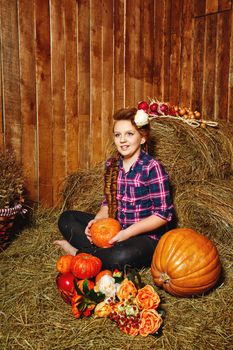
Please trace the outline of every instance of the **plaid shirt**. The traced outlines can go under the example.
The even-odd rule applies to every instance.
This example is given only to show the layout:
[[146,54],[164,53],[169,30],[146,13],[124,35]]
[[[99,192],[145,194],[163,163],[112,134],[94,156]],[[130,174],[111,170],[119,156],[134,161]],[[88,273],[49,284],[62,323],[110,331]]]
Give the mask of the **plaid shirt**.
[[[117,200],[118,206],[117,217],[123,229],[139,221],[152,215],[158,216],[168,222],[172,220],[174,210],[171,198],[169,181],[168,176],[161,164],[148,154],[142,150],[138,159],[133,165],[127,173],[124,171],[122,158],[120,159],[119,170],[117,181]],[[158,239],[164,231],[164,228],[149,233],[150,238]],[[109,162],[108,160],[105,165],[108,166]],[[102,204],[107,204],[105,200]]]

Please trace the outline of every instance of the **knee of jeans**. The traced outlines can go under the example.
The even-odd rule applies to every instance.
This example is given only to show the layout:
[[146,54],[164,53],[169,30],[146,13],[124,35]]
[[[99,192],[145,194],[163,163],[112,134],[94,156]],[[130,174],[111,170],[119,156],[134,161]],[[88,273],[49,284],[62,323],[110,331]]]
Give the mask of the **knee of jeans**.
[[65,227],[63,226],[68,224],[66,223],[70,220],[72,213],[72,211],[64,211],[60,216],[58,219],[58,226],[61,231],[62,227]]

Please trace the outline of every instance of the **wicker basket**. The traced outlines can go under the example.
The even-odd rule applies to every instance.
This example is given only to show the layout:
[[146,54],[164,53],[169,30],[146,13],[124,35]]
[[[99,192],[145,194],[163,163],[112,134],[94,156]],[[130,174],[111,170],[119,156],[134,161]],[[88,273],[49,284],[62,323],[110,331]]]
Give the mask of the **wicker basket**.
[[7,247],[10,243],[13,237],[14,233],[13,227],[16,216],[20,213],[26,213],[27,210],[23,208],[21,204],[18,204],[12,208],[0,209],[0,250],[3,250],[7,248]]

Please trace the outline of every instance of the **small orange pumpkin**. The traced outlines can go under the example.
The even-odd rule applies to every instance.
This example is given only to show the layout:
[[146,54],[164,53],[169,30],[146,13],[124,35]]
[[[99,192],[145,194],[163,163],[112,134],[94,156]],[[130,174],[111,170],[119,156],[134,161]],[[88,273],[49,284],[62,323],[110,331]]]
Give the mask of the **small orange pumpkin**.
[[72,261],[74,257],[73,255],[67,254],[68,255],[63,255],[57,260],[56,265],[56,269],[61,273],[65,273],[70,272],[71,264]]
[[111,218],[106,218],[104,219],[100,219],[93,223],[90,229],[91,237],[94,244],[99,247],[106,248],[111,247],[110,243],[109,245],[109,240],[115,236],[121,229],[120,223],[115,219]]
[[[83,287],[84,281],[87,281],[87,287],[89,291],[93,289],[94,289],[95,285],[96,284],[92,281],[87,279],[84,279],[80,280],[76,280],[77,285],[81,292],[83,293],[84,291],[83,292]],[[74,298],[78,297],[77,296],[77,293],[75,289],[74,294]],[[81,295],[80,297],[82,297]]]
[[164,234],[159,241],[156,247],[153,257],[151,267],[151,271],[155,284],[174,296],[186,297],[201,294],[211,289],[217,282],[220,276],[221,270],[221,265],[217,249],[210,239],[189,228],[177,228],[179,229],[174,229]]
[[71,264],[71,271],[75,277],[79,278],[80,279],[87,279],[95,277],[100,271],[102,267],[102,262],[99,258],[87,253],[80,253],[75,256],[74,256],[72,261]]

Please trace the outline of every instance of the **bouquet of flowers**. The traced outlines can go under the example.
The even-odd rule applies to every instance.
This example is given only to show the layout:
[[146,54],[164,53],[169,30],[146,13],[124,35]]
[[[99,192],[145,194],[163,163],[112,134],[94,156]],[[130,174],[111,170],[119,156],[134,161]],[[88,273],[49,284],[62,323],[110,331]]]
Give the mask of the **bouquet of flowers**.
[[[98,304],[97,305],[94,311],[94,315],[98,317],[107,317],[116,322],[121,331],[127,334],[134,336],[138,335],[145,336],[156,333],[162,324],[162,319],[161,315],[157,310],[160,303],[160,298],[159,296],[151,285],[146,285],[143,287],[138,289],[133,281],[126,276],[121,283],[115,287],[116,293],[111,297],[106,296],[105,300]],[[106,283],[111,283],[113,289],[114,287],[114,283],[109,276],[103,276],[100,281],[100,285],[105,278]]]
[[116,323],[121,331],[132,336],[140,335],[144,337],[158,332],[163,322],[161,309],[159,309],[160,303],[160,297],[151,285],[143,285],[140,276],[136,271],[132,270],[128,273],[117,270],[112,271],[108,270],[104,270],[99,272],[94,278],[79,279],[69,271],[65,273],[59,273],[56,280],[58,288],[62,297],[66,303],[70,304],[72,312],[75,318],[89,317],[93,314],[94,318],[101,317],[107,317]]

